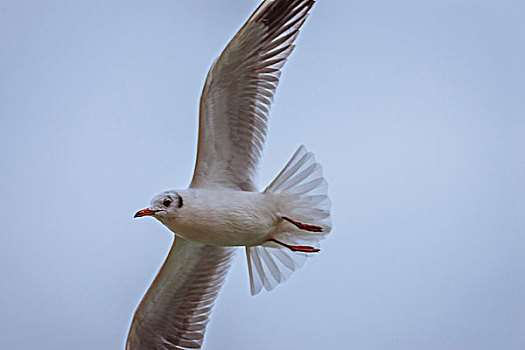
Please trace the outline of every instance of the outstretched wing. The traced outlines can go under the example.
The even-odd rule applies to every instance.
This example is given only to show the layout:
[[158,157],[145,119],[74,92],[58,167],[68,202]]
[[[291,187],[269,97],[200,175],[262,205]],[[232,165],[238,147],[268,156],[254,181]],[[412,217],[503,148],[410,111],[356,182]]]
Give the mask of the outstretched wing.
[[281,69],[294,47],[294,42],[314,0],[265,0],[239,31],[210,69],[205,84],[201,98],[198,152],[194,176],[190,187],[224,187],[238,190],[255,191],[255,179],[259,160],[266,136],[268,112],[279,81]]
[[176,237],[170,252],[158,275],[141,302],[134,316],[127,340],[126,350],[147,350],[201,349],[207,323],[215,300],[219,292],[229,268],[231,259],[234,253],[234,248],[210,246]]

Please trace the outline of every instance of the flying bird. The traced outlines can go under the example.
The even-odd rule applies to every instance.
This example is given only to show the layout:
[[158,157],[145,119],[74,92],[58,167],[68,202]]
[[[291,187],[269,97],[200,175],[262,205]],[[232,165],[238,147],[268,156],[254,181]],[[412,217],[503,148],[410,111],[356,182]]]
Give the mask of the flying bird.
[[280,78],[282,68],[294,48],[294,43],[312,5],[314,0],[264,0],[213,64],[206,78],[200,102],[199,140],[193,180],[187,189],[166,191],[154,197],[148,208],[138,211],[134,217],[152,216],[157,219],[176,235],[169,255],[135,313],[128,336],[126,350],[183,349],[200,349],[213,304],[225,279],[236,245],[245,247],[252,296],[258,293],[264,288],[269,291],[289,277],[292,272],[301,267],[307,257],[319,251],[318,244],[331,230],[330,213],[330,201],[327,195],[327,183],[313,154],[301,145],[272,183],[262,193],[257,190],[255,181],[267,130],[268,113]]

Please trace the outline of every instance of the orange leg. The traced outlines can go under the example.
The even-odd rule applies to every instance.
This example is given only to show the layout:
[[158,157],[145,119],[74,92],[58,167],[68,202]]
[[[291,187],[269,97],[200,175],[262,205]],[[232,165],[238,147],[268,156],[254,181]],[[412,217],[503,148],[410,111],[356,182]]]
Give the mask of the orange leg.
[[289,245],[273,238],[268,241],[271,241],[283,246],[295,252],[315,253],[320,251],[320,249],[309,246],[299,246]]
[[282,219],[287,221],[291,223],[297,227],[297,228],[302,229],[307,231],[316,232],[321,232],[323,231],[322,227],[314,225],[310,225],[301,223],[293,220],[287,217],[283,216]]

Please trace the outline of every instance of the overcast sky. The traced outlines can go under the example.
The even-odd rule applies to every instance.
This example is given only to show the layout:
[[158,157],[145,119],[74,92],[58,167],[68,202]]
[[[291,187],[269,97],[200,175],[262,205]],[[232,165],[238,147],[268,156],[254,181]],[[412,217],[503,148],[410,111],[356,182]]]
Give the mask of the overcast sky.
[[[205,349],[386,349],[525,349],[525,5],[520,1],[445,0],[425,1],[352,1],[318,0],[284,70],[271,116],[269,135],[260,174],[261,189],[273,178],[300,143],[306,144],[324,166],[333,202],[334,229],[318,255],[273,292],[251,297],[244,254],[240,251],[215,307],[205,341]],[[104,350],[123,348],[133,311],[170,249],[173,234],[153,219],[132,220],[133,213],[149,204],[151,196],[165,189],[185,188],[191,179],[196,149],[197,104],[208,67],[258,4],[257,0],[157,1],[0,1],[0,282],[0,349]]]

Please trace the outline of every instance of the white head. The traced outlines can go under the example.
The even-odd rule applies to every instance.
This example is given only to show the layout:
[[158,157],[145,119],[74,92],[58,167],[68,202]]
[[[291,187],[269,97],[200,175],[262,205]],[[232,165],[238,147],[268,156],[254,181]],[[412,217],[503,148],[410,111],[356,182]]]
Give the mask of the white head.
[[166,219],[174,218],[178,216],[178,211],[183,205],[183,199],[180,194],[173,190],[169,191],[166,191],[156,196],[152,199],[148,208],[141,210],[136,213],[134,217],[153,216],[162,222]]

